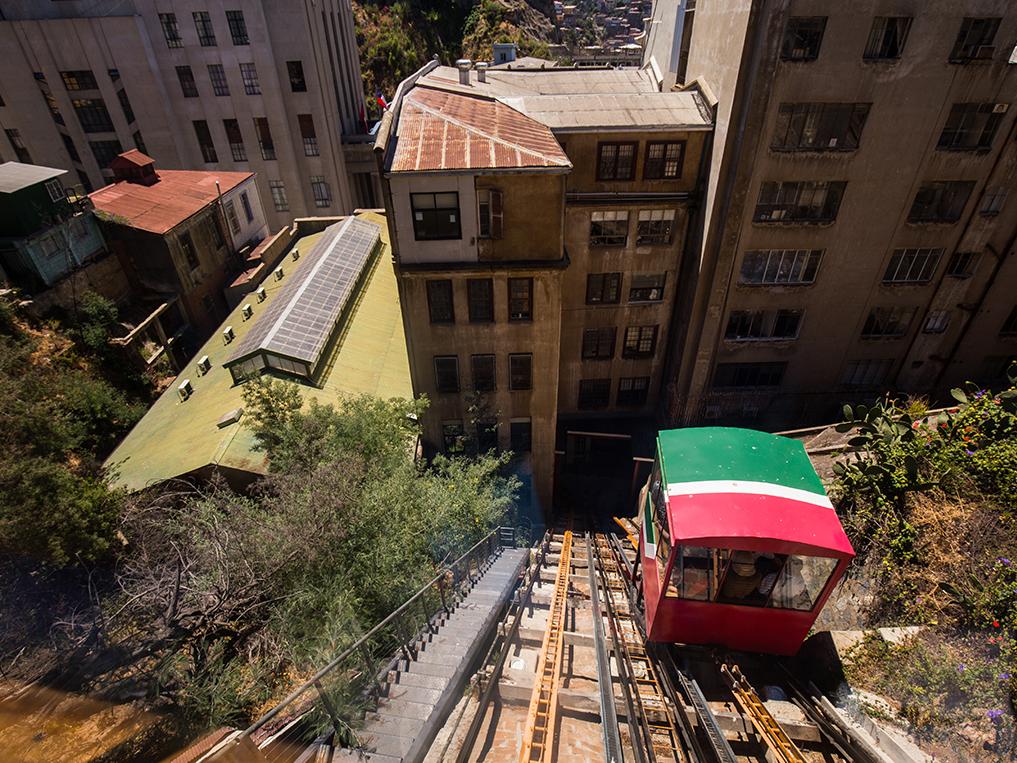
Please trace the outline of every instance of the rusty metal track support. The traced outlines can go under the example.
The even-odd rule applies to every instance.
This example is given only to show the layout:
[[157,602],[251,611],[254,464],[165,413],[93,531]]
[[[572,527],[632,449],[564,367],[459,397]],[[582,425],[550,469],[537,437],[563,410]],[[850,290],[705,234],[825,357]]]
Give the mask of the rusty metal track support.
[[755,691],[736,665],[730,668],[725,664],[720,667],[722,675],[731,689],[736,701],[770,750],[784,763],[807,763],[803,754],[769,712]]
[[526,724],[520,759],[522,763],[552,760],[557,712],[557,696],[563,655],[565,618],[571,566],[572,531],[566,529],[563,538],[554,590],[541,650],[537,664],[537,671]]

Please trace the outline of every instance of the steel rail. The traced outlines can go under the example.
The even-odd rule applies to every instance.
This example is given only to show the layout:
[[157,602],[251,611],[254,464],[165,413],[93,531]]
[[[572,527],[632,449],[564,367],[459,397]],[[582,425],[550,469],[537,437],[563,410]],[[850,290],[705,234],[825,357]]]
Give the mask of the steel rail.
[[609,651],[606,644],[603,617],[603,611],[599,595],[594,557],[592,536],[589,532],[585,533],[587,557],[587,571],[589,580],[595,650],[597,664],[599,697],[606,763],[623,763],[624,757],[622,752],[614,693]]
[[723,663],[720,667],[720,672],[729,685],[736,701],[746,715],[757,732],[773,753],[786,763],[807,763],[806,758],[765,706],[760,698],[736,665],[730,668]]

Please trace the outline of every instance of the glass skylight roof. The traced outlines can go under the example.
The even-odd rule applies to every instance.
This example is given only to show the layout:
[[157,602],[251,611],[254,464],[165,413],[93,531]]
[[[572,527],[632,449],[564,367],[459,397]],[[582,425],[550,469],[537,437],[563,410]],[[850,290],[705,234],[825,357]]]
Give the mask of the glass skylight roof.
[[[358,282],[365,266],[377,248],[380,238],[380,229],[376,224],[352,217],[327,228],[311,251],[303,255],[289,279],[263,314],[257,316],[255,324],[226,362],[227,366],[262,353],[267,365],[303,375],[312,376],[323,352]],[[281,363],[272,362],[272,355],[286,360]]]

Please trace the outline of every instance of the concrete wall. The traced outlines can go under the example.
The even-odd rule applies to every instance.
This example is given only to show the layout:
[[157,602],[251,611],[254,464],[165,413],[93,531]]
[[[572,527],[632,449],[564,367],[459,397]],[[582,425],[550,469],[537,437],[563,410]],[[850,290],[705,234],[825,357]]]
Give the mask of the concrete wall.
[[85,292],[93,291],[117,303],[127,302],[131,296],[130,284],[118,258],[110,255],[99,258],[74,271],[51,288],[33,295],[33,308],[41,317],[57,306],[70,312],[76,306]]
[[[235,249],[239,249],[248,244],[258,244],[268,235],[268,228],[257,185],[256,180],[253,176],[230,191],[223,194],[223,201],[224,205],[232,202],[235,206],[240,229],[239,233],[234,234],[230,228],[227,221],[226,229],[231,237]],[[242,194],[246,194],[250,204],[253,215],[252,220],[248,221],[246,216],[241,198]]]
[[[556,261],[562,258],[562,240],[561,231],[563,223],[565,174],[526,173],[522,174],[503,174],[475,177],[475,189],[499,189],[503,196],[503,227],[501,239],[477,239],[478,259],[482,261],[544,260]],[[534,235],[534,231],[540,231],[541,235]]]
[[[400,244],[400,256],[403,263],[442,262],[475,262],[478,258],[476,242],[478,233],[477,229],[476,200],[473,175],[397,175],[392,177],[389,182],[394,211],[394,225]],[[456,192],[459,196],[459,216],[461,224],[461,237],[457,239],[416,241],[414,235],[411,193],[438,193]]]

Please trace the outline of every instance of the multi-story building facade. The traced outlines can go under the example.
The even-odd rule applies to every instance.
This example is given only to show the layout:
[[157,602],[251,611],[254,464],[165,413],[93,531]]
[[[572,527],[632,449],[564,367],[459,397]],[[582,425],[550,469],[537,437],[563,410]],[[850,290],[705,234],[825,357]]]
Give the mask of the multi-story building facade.
[[256,172],[261,180],[262,201],[273,230],[288,224],[295,217],[346,213],[358,206],[376,206],[378,198],[373,155],[362,139],[366,131],[363,93],[350,0],[304,0],[292,4],[252,0],[192,2],[142,0],[42,3],[25,0],[0,0],[0,50],[5,55],[0,80],[0,157],[67,169],[86,191],[104,186],[111,176],[109,165],[116,155],[134,147],[155,158],[165,168]]
[[677,421],[728,421],[767,427],[802,425],[836,416],[840,402],[872,398],[885,391],[924,394],[938,399],[964,379],[998,384],[1008,360],[1017,355],[1017,259],[1013,254],[1017,217],[1015,125],[1017,121],[1017,12],[1007,0],[926,1],[717,0],[707,3],[686,0],[677,9],[661,2],[678,47],[657,39],[651,53],[658,68],[667,61],[679,85],[704,80],[718,101],[698,287],[672,389],[672,414]]
[[491,70],[460,61],[459,71],[432,63],[402,83],[380,130],[377,144],[415,392],[432,400],[422,427],[431,450],[508,449],[527,455],[535,498],[544,509],[550,506],[560,424],[593,418],[653,416],[659,402],[675,307],[685,268],[696,264],[685,256],[690,211],[699,191],[700,166],[711,126],[711,113],[698,92],[661,93],[648,73],[637,70]]

